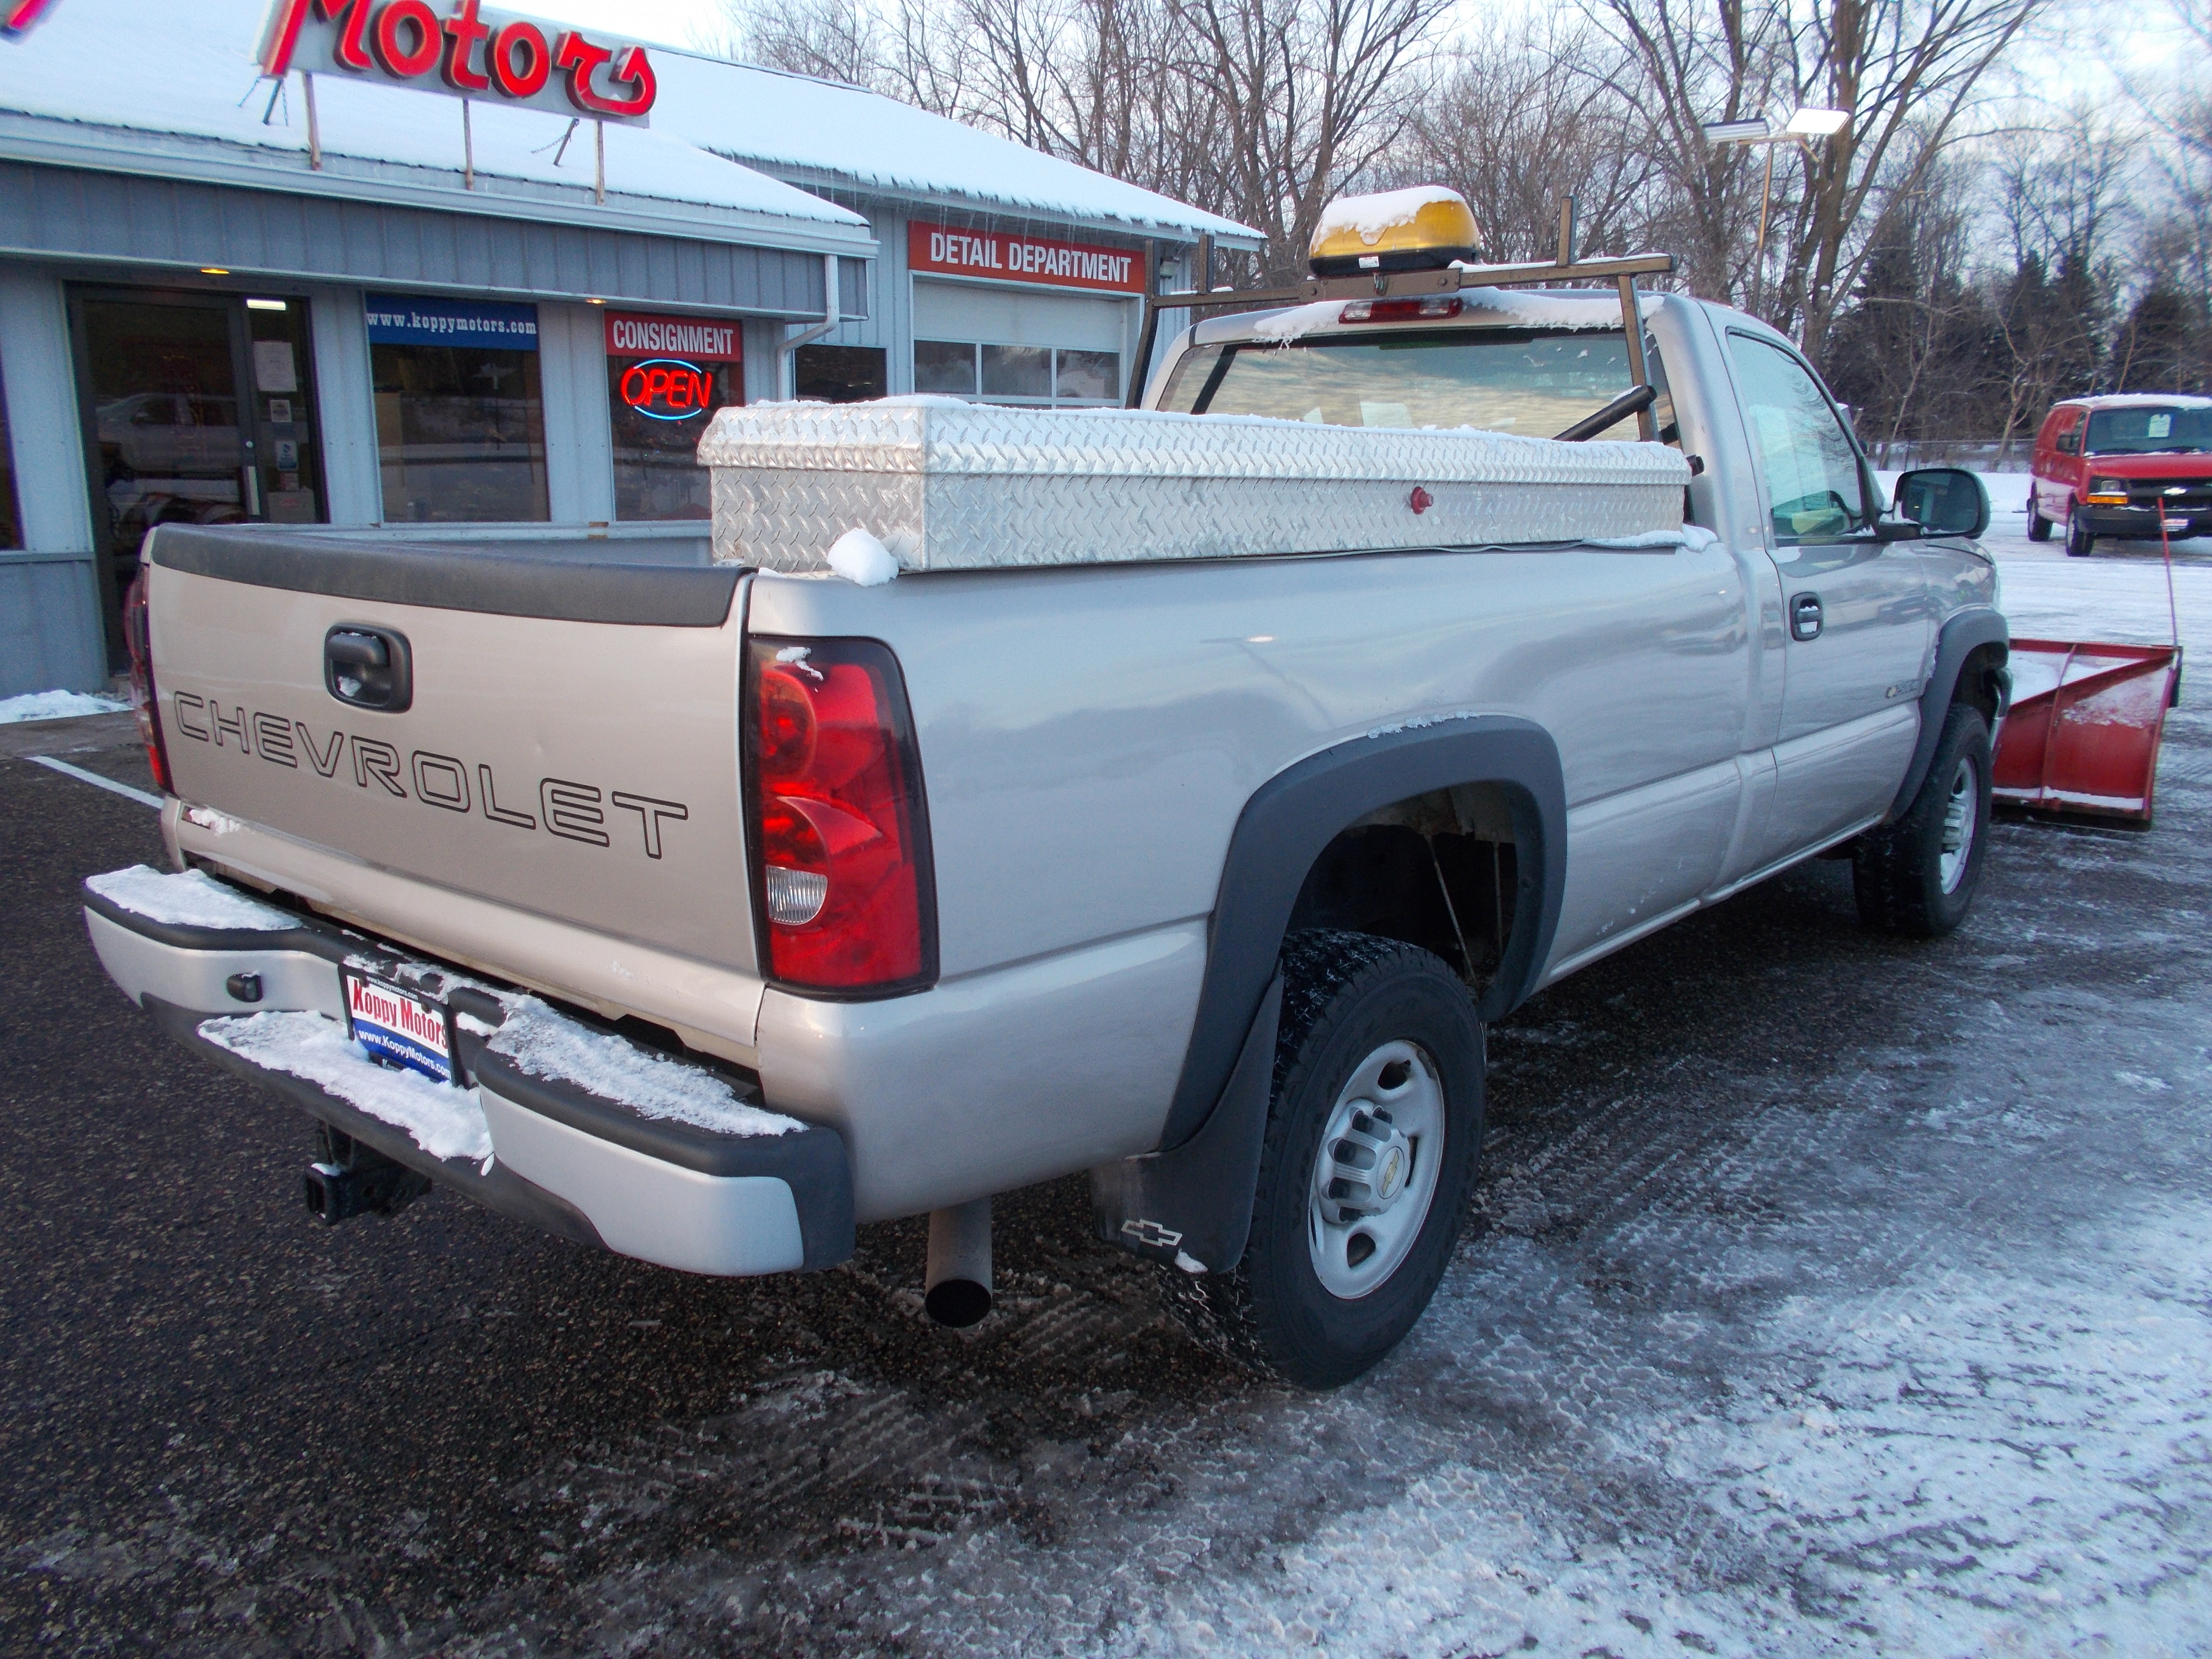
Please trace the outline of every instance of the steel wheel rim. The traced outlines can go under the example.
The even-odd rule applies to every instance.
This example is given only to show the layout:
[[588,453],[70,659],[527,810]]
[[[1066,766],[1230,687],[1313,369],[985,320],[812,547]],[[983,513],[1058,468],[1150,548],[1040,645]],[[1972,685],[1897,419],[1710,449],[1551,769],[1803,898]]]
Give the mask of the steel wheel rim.
[[1435,1195],[1443,1155],[1446,1115],[1443,1086],[1435,1062],[1418,1044],[1395,1040],[1376,1047],[1354,1068],[1332,1108],[1315,1158],[1310,1188],[1308,1235],[1311,1264],[1323,1288],[1340,1299],[1356,1299],[1378,1290],[1402,1264],[1422,1231]]
[[1958,764],[1945,808],[1939,856],[1939,879],[1942,890],[1947,895],[1955,892],[1965,874],[1976,830],[1978,811],[1978,771],[1972,758],[1962,757]]

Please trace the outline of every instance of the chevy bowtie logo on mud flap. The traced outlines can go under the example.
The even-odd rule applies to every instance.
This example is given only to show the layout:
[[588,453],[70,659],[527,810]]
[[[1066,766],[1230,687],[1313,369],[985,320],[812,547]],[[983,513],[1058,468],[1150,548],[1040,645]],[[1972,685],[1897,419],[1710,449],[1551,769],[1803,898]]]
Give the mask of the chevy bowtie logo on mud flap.
[[663,822],[689,819],[685,804],[550,776],[538,780],[534,813],[501,799],[489,763],[468,764],[459,757],[417,750],[404,757],[392,744],[334,729],[321,738],[306,722],[238,706],[227,711],[218,702],[178,691],[172,695],[175,728],[195,740],[296,770],[303,760],[320,778],[337,780],[347,761],[355,786],[460,815],[479,813],[490,821],[533,833],[540,827],[556,836],[605,848],[611,846],[608,810],[637,814],[646,856],[657,860],[663,856]]

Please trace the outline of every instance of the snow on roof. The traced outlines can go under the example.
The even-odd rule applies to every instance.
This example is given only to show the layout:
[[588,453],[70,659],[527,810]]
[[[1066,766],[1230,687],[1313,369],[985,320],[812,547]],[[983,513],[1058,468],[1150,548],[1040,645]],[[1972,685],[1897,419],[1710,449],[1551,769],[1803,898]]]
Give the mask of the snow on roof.
[[2202,395],[2175,392],[2172,393],[2128,393],[2090,395],[2061,399],[2057,406],[2081,407],[2094,410],[2138,407],[2212,407],[2212,398]]
[[[131,133],[228,142],[278,157],[304,156],[307,145],[306,112],[296,76],[269,109],[277,84],[261,77],[255,60],[266,0],[67,0],[24,39],[0,43],[0,111]],[[456,100],[325,74],[315,82],[323,151],[334,166],[301,181],[338,191],[376,176],[349,163],[396,164],[458,177],[463,161],[461,111]],[[605,135],[609,195],[670,202],[861,229],[860,216],[704,149],[677,131],[610,125]],[[590,190],[594,174],[592,133],[580,128],[557,167],[553,158],[566,125],[559,117],[479,100],[471,103],[476,170],[486,178]]]
[[652,119],[707,148],[772,170],[890,194],[920,195],[981,210],[1027,212],[1133,234],[1174,233],[1187,240],[1206,232],[1235,243],[1257,245],[1263,238],[1250,228],[1019,144],[857,88],[669,49],[655,49],[660,94]]
[[[610,194],[862,228],[866,220],[799,187],[828,182],[982,211],[1065,220],[1125,234],[1216,235],[1237,244],[1261,240],[1249,228],[1014,143],[853,87],[653,46],[659,91],[648,128],[608,126],[605,161]],[[289,158],[307,150],[306,117],[296,76],[264,120],[276,84],[260,78],[255,60],[266,0],[67,0],[26,38],[0,44],[0,112],[137,133],[225,142]],[[335,165],[314,183],[341,191],[364,163],[459,172],[462,118],[456,102],[333,74],[315,80],[323,148]],[[590,133],[580,132],[557,167],[552,157],[564,126],[557,117],[478,99],[472,103],[477,172],[492,179],[588,188],[593,177]]]

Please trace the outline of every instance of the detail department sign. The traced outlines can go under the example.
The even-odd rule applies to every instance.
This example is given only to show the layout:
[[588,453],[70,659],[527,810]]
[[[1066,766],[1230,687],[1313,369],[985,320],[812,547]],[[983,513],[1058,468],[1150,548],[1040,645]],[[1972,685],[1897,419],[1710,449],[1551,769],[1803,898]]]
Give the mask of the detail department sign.
[[908,264],[913,271],[1028,283],[1057,287],[1140,295],[1146,289],[1144,255],[1127,250],[910,221]]
[[281,77],[289,70],[343,75],[422,90],[643,125],[657,96],[656,76],[643,46],[594,39],[571,27],[483,9],[478,0],[448,0],[442,14],[428,0],[272,0],[263,36],[259,59],[265,75]]

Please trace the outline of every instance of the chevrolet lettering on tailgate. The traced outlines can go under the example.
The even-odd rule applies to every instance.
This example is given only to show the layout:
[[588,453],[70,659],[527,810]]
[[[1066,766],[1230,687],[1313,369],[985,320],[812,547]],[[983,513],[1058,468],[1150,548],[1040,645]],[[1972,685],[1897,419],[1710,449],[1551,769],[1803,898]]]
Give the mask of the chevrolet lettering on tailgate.
[[664,823],[687,821],[690,812],[684,803],[558,777],[543,776],[537,781],[534,813],[518,805],[513,789],[504,801],[490,764],[419,750],[403,755],[392,744],[333,728],[322,735],[305,721],[178,691],[171,696],[177,730],[188,738],[295,769],[305,763],[319,778],[337,780],[348,774],[356,786],[461,815],[478,812],[488,820],[524,830],[543,829],[555,836],[604,848],[613,844],[609,811],[635,814],[646,856],[657,861],[664,854]]

